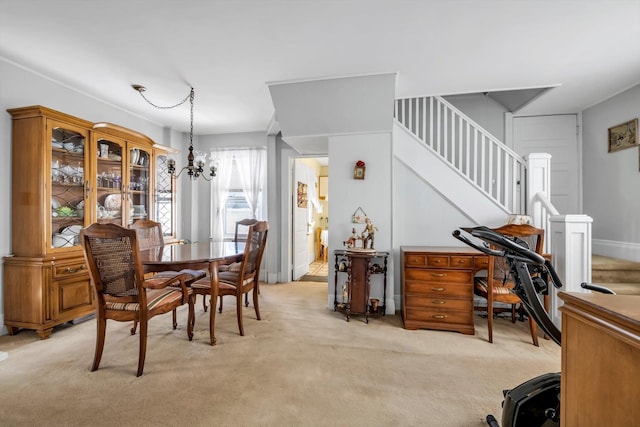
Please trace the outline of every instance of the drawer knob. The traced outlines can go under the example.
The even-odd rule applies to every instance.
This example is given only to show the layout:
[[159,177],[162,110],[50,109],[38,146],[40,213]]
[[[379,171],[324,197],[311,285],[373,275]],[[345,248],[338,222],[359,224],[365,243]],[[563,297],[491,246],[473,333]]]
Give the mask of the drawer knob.
[[447,274],[441,273],[431,273],[431,277],[445,277],[446,275]]
[[445,290],[445,288],[441,287],[432,287],[433,292],[434,291],[441,292]]
[[441,261],[442,260],[439,259],[435,260],[436,265],[437,263],[441,263]]
[[433,300],[432,303],[435,304],[439,304],[441,305],[447,303],[443,300]]
[[441,314],[438,314],[431,316],[436,319],[444,319],[448,316]]
[[73,273],[80,271],[84,269],[84,265],[81,265],[81,266],[75,269],[71,268],[72,267],[67,267],[65,271],[65,272],[70,274]]

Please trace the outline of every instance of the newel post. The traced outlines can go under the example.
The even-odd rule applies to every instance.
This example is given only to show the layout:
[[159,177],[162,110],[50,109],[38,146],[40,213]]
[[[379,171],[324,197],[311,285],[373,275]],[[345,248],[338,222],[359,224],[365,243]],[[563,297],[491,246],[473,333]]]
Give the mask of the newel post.
[[552,263],[558,275],[564,286],[559,290],[552,286],[550,292],[550,306],[549,313],[556,326],[561,327],[561,317],[558,309],[562,302],[556,295],[560,290],[568,292],[588,292],[579,287],[582,282],[591,282],[592,262],[592,218],[586,215],[555,215],[550,218],[552,243]]

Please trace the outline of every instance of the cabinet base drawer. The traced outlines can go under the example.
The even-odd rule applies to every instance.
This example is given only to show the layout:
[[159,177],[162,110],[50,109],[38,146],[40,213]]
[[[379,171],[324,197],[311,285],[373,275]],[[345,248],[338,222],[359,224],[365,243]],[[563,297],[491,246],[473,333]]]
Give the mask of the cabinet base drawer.
[[444,298],[441,296],[415,295],[407,295],[406,303],[408,308],[424,308],[428,309],[430,308],[445,311],[454,311],[471,312],[473,309],[473,300],[469,298],[461,299]]
[[404,328],[408,330],[426,329],[444,331],[450,331],[462,333],[468,335],[475,335],[475,330],[473,325],[450,323],[441,323],[425,321],[419,321],[415,320],[405,319],[404,322]]
[[418,295],[423,295],[436,298],[465,298],[472,301],[473,295],[473,286],[469,283],[433,283],[407,279],[405,282],[405,287],[404,291],[408,297],[412,298]]
[[471,310],[465,311],[460,311],[442,310],[426,308],[417,308],[407,307],[404,311],[404,323],[405,329],[416,329],[421,328],[441,330],[449,330],[461,332],[467,334],[474,334],[473,313]]

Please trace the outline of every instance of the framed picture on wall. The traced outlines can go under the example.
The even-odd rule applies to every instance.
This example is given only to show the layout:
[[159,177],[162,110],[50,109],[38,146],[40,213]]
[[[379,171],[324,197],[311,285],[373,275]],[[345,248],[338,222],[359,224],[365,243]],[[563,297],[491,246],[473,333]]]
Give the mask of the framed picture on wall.
[[612,127],[608,129],[608,152],[613,152],[636,146],[638,145],[637,135],[638,123],[638,118],[632,120]]
[[307,208],[308,206],[308,201],[307,184],[306,184],[302,182],[298,182],[297,185],[297,207],[302,208]]

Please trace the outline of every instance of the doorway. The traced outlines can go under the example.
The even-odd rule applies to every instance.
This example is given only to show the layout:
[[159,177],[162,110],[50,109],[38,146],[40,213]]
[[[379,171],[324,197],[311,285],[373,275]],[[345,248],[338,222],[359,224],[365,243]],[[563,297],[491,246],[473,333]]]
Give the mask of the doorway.
[[[292,249],[293,281],[310,281],[328,283],[328,263],[330,259],[329,255],[328,232],[329,221],[328,212],[328,157],[297,157],[295,163],[292,187],[295,195],[292,208]],[[301,207],[301,201],[305,206]]]

